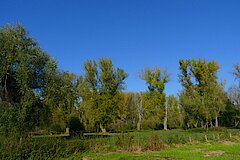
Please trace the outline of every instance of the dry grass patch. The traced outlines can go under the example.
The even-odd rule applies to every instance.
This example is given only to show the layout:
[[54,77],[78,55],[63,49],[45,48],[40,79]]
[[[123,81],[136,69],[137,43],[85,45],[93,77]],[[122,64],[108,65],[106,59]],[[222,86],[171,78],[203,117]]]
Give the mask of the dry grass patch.
[[204,157],[216,156],[220,156],[224,154],[226,152],[222,151],[218,150],[219,151],[205,151],[204,153]]

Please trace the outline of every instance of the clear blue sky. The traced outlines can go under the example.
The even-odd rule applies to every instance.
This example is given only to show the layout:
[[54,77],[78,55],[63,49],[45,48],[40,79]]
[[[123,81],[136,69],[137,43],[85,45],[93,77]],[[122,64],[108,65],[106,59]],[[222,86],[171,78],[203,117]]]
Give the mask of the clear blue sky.
[[56,58],[61,69],[73,72],[79,75],[83,73],[82,66],[86,59],[97,59],[101,57],[106,57],[112,59],[115,66],[123,68],[129,75],[126,81],[127,85],[127,91],[145,91],[147,88],[144,81],[140,80],[138,76],[144,66],[152,67],[159,66],[168,70],[171,74],[171,82],[166,85],[166,94],[177,94],[181,87],[178,81],[178,60],[190,58],[204,58],[207,60],[216,60],[221,66],[218,76],[222,79],[227,79],[227,87],[235,82],[230,73],[233,69],[233,63],[240,63],[240,0],[129,0],[43,0],[2,0],[0,8],[0,24],[1,26],[7,23],[13,24],[19,22],[24,25],[33,37],[38,40],[40,46],[52,56]]

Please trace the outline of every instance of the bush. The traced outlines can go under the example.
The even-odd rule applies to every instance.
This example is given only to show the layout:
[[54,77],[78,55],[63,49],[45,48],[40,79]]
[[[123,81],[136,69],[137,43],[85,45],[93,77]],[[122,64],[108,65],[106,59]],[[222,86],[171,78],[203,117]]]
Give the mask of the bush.
[[33,139],[29,137],[25,139],[20,141],[16,139],[7,139],[4,141],[0,141],[3,143],[0,147],[0,159],[54,159],[65,158],[72,155],[73,154],[84,152],[85,150],[84,144],[82,140],[71,140],[58,139],[54,137],[49,138],[45,137]]
[[50,129],[50,130],[52,134],[60,133],[65,131],[65,128],[63,128],[58,124],[51,124]]
[[81,123],[79,118],[77,117],[70,117],[68,123],[69,130],[70,136],[78,136],[83,134],[84,130],[84,125]]

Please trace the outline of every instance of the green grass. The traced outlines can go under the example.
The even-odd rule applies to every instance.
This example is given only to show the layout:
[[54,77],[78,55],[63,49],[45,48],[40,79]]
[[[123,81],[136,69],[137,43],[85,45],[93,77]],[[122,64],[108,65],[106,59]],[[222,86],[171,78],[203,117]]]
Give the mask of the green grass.
[[182,130],[178,129],[170,130],[166,131],[162,130],[154,131],[149,131],[114,133],[108,133],[104,134],[98,133],[86,133],[80,137],[66,137],[65,134],[61,135],[43,135],[30,137],[20,145],[18,141],[9,144],[7,140],[2,140],[4,145],[0,145],[3,148],[1,153],[6,157],[10,157],[10,159],[18,159],[16,158],[25,159],[33,157],[34,160],[37,157],[52,159],[58,159],[62,158],[71,159],[81,159],[85,156],[85,160],[100,159],[130,160],[139,159],[149,160],[154,159],[169,159],[167,160],[176,159],[221,159],[240,159],[240,129],[215,128],[208,131],[201,129]]
[[[187,160],[201,160],[205,159],[212,160],[240,160],[240,144],[200,144],[196,145],[188,145],[177,148],[173,148],[160,151],[148,152],[150,151],[137,153],[125,152],[103,153],[85,153],[81,156],[85,158],[85,159],[102,160],[162,160],[160,159],[165,160],[163,159],[170,160],[180,159]],[[78,157],[72,157],[69,159],[73,159]]]
[[85,143],[87,146],[87,150],[95,152],[115,152],[120,150],[123,151],[135,151],[158,150],[166,148],[173,147],[180,144],[184,144],[213,143],[220,142],[225,140],[237,142],[240,142],[240,131],[237,129],[232,129],[220,128],[216,130],[211,130],[207,131],[203,129],[199,129],[183,130],[178,129],[165,131],[164,130],[154,131],[128,132],[130,133],[111,133],[107,135],[95,134],[91,134],[86,137]]
[[209,159],[210,160],[214,159],[219,160],[235,160],[240,159],[240,130],[236,129],[219,128],[215,129],[211,129],[208,131],[201,129],[182,130],[178,129],[165,131],[164,130],[154,131],[146,131],[123,133],[110,133],[102,135],[103,134],[86,134],[85,145],[87,152],[80,154],[76,154],[69,157],[69,159],[74,159],[97,160],[141,160],[155,160],[172,160],[176,159],[193,160]]

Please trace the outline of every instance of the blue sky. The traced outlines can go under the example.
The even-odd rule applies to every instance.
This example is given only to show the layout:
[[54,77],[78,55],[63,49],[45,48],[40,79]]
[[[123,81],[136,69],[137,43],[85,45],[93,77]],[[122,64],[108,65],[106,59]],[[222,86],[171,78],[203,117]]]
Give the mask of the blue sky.
[[30,33],[40,44],[40,46],[52,56],[56,58],[61,69],[73,72],[79,75],[83,73],[82,66],[86,59],[97,59],[101,57],[111,58],[115,66],[125,69],[129,76],[126,81],[127,85],[126,91],[145,91],[147,88],[144,81],[140,80],[138,76],[142,69],[146,66],[151,67],[158,66],[162,68],[166,68],[171,75],[171,81],[166,85],[166,94],[176,94],[181,90],[181,86],[178,81],[178,59],[203,58],[207,60],[216,60],[221,66],[219,73],[219,78],[227,80],[226,89],[235,81],[230,73],[233,69],[233,63],[240,63],[240,0],[234,0],[156,0],[64,0],[2,0],[0,8],[0,25],[2,26],[7,23],[13,24],[19,22],[26,27]]

